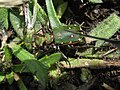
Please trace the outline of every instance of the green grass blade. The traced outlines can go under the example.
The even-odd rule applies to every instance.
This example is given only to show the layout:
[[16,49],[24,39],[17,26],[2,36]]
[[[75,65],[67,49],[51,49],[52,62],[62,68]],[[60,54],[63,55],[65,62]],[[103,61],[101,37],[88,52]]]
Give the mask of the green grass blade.
[[52,29],[54,29],[56,27],[60,27],[61,26],[61,22],[59,20],[57,16],[53,5],[52,0],[45,0],[46,2],[47,11],[50,22]]
[[45,12],[39,4],[37,2],[37,9],[38,7],[37,12],[36,21],[34,27],[36,32],[40,30],[39,29],[43,26],[47,26],[48,21],[48,17]]
[[14,43],[10,43],[9,46],[12,50],[13,54],[20,60],[23,62],[26,60],[36,60],[36,57],[35,59],[34,55],[31,54],[20,46],[21,45],[17,45]]
[[10,15],[10,21],[15,31],[20,38],[23,38],[24,34],[23,36],[23,31],[25,27],[24,16],[20,16],[19,13],[19,11],[17,10],[11,10]]
[[32,22],[32,26],[33,28],[35,24],[38,11],[37,2],[37,0],[34,0],[33,5],[33,13]]
[[48,21],[48,17],[44,10],[42,8],[39,4],[37,4],[38,8],[38,16],[40,19],[42,25],[46,25]]

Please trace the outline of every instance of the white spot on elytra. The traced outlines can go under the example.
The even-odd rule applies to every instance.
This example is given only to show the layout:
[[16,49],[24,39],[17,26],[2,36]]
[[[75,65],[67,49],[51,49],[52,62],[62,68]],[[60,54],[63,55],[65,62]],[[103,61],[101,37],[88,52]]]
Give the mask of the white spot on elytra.
[[72,38],[75,36],[73,35],[69,36]]

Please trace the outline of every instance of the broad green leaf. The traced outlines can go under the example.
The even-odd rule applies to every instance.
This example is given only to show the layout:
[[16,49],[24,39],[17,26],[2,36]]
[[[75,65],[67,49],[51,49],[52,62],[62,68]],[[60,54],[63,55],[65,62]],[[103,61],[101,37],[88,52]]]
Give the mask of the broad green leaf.
[[48,67],[49,67],[59,61],[61,57],[61,53],[55,53],[49,56],[44,56],[43,58],[39,59],[39,61]]
[[[107,39],[111,38],[118,30],[119,28],[120,30],[120,18],[114,13],[112,14],[107,18],[99,24],[96,26],[97,27],[93,29],[88,35],[95,36],[95,37],[99,37]],[[96,45],[96,47],[100,47],[104,42],[103,40],[97,40],[95,47]]]
[[5,77],[3,73],[1,71],[0,73],[0,83],[3,81]]
[[15,31],[20,38],[23,38],[24,35],[23,34],[24,28],[25,30],[25,25],[24,16],[22,16],[18,15],[20,14],[18,10],[14,9],[15,10],[11,10],[10,15],[10,21]]
[[12,58],[12,56],[10,48],[9,48],[7,44],[4,49],[5,61],[10,62],[11,62]]
[[103,1],[101,0],[89,0],[89,2],[94,3],[103,3]]
[[7,81],[8,81],[10,85],[13,83],[14,79],[14,72],[10,72],[12,73],[6,74]]
[[48,73],[47,68],[44,66],[46,65],[44,65],[40,62],[36,60],[26,60],[24,61],[27,66],[30,70],[37,78],[42,86],[43,90],[45,88],[47,83],[48,77],[47,78]]
[[58,6],[57,11],[57,15],[59,19],[61,18],[67,8],[68,2],[66,2],[62,3],[62,4]]
[[14,43],[10,43],[9,46],[12,50],[13,54],[18,58],[19,58],[19,61],[20,59],[23,63],[25,60],[35,60],[37,59],[33,56],[35,55],[33,55],[26,50],[24,49],[19,45],[17,45],[13,42]]
[[8,9],[4,8],[0,8],[0,21],[1,25],[0,23],[0,29],[6,28],[7,30],[8,28]]
[[44,89],[46,85],[47,79],[47,67],[46,69],[45,64],[44,66],[41,62],[37,61],[35,57],[33,57],[35,56],[31,54],[27,51],[18,45],[17,45],[14,43],[10,43],[9,46],[12,50],[14,55],[18,58],[20,58],[18,59],[25,63],[28,68],[33,74],[34,75],[37,77],[43,88]]
[[47,11],[50,22],[52,29],[54,29],[56,27],[60,27],[61,26],[61,22],[59,20],[57,16],[53,5],[52,0],[45,0],[46,2]]

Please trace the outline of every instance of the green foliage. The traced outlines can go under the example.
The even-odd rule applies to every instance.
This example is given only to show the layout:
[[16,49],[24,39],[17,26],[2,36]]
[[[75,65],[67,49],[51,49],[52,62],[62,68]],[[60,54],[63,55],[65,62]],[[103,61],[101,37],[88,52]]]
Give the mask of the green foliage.
[[37,2],[37,7],[35,8],[38,8],[37,11],[38,9],[36,19],[35,26],[34,26],[36,31],[38,31],[42,26],[40,25],[46,26],[48,22],[48,17],[45,12],[39,4]]
[[59,61],[61,57],[61,53],[55,53],[53,54],[49,55],[51,56],[44,56],[43,58],[39,59],[39,61],[49,68],[54,64]]
[[12,50],[14,55],[18,58],[20,58],[18,59],[25,63],[28,68],[29,68],[30,72],[34,73],[33,74],[34,76],[35,74],[41,84],[43,89],[45,88],[47,80],[47,69],[41,62],[37,61],[35,57],[27,51],[18,45],[14,44],[16,43],[12,43],[9,45]]
[[[13,70],[11,73],[7,74],[6,75],[7,81],[8,79],[9,84],[13,84],[12,83],[14,79],[13,74],[15,72],[21,72],[19,73],[26,72],[30,72],[34,74],[32,75],[35,75],[41,84],[43,90],[46,87],[48,75],[48,71],[47,68],[51,66],[51,65],[56,63],[56,62],[60,60],[61,56],[61,54],[60,53],[56,53],[50,56],[43,57],[43,58],[39,60],[38,60],[34,57],[35,56],[29,53],[29,52],[18,45],[14,44],[17,42],[13,43],[10,43],[8,48],[7,43],[4,49],[4,53],[6,62],[11,63],[12,55],[13,54],[22,62],[25,64],[14,65],[12,66]],[[0,25],[2,26],[1,29],[5,28],[4,27],[8,28],[8,22],[10,19],[11,24],[14,29],[14,30],[17,34],[17,36],[19,36],[14,39],[17,40],[18,37],[21,40],[24,40],[24,42],[31,42],[33,40],[33,36],[35,31],[37,32],[41,27],[42,25],[46,26],[48,22],[48,18],[45,12],[37,2],[37,0],[33,0],[33,2],[29,9],[30,12],[30,17],[29,15],[31,21],[30,24],[34,26],[32,30],[26,30],[25,25],[25,19],[23,15],[20,15],[20,13],[18,9],[11,9],[10,12],[7,12],[8,9],[1,8],[1,13],[4,11],[6,11],[3,14],[0,14],[1,16],[1,23],[4,22],[4,25]],[[18,83],[20,89],[22,90],[26,90],[26,88],[23,83],[22,80],[19,80]],[[4,74],[1,74],[1,80],[2,82],[4,78]],[[29,47],[28,44],[25,43],[26,47],[30,48]],[[11,53],[10,47],[11,48],[13,53]],[[33,10],[30,9],[32,6],[33,8]],[[31,44],[31,48],[32,50],[32,46]],[[24,32],[28,31],[27,32],[27,33]],[[24,89],[21,88],[25,87],[24,88]],[[33,12],[33,17],[32,15]],[[8,16],[9,13],[9,18]],[[43,59],[44,58],[44,61]]]
[[47,84],[48,80],[47,81],[48,77],[47,75],[48,73],[47,68],[44,66],[46,65],[44,65],[40,62],[36,60],[26,60],[24,61],[27,66],[30,70],[31,73],[32,71],[32,74],[36,76],[42,86],[41,86],[43,90],[44,90]]
[[16,56],[23,62],[26,60],[36,60],[34,56],[24,49],[19,45],[17,45],[14,43],[10,43],[9,46],[12,50],[14,52],[12,53],[16,55],[14,56]]
[[46,2],[47,11],[50,22],[50,23],[53,30],[55,27],[60,27],[61,25],[61,23],[57,17],[57,15],[54,8],[52,1],[53,0],[45,0]]
[[24,18],[24,16],[20,16],[19,14],[21,13],[17,10],[11,10],[10,15],[10,21],[13,27],[15,32],[16,32],[19,37],[19,38],[23,38],[24,34],[23,36],[23,31],[25,27]]
[[3,29],[5,27],[7,30],[8,28],[8,9],[4,8],[0,8],[0,14],[1,12],[0,17],[0,21],[1,25],[0,23],[0,29]]
[[4,49],[4,53],[6,62],[11,62],[12,58],[12,56],[10,48],[9,48],[7,44]]
[[10,72],[12,73],[7,74],[6,77],[10,85],[13,83],[14,79],[14,72]]
[[77,35],[73,33],[67,32],[69,31],[65,31],[69,29],[69,30],[76,31],[76,32],[79,31],[80,27],[79,29],[79,26],[73,25],[69,25],[71,26],[63,24],[59,21],[59,20],[56,14],[55,10],[53,6],[52,0],[46,0],[46,3],[48,15],[52,29],[53,29],[53,33],[55,36],[55,43],[58,44],[62,44],[60,43],[66,44],[70,42],[76,42],[81,39],[79,34]]
[[[114,35],[118,30],[119,28],[120,30],[120,25],[119,21],[120,23],[120,18],[114,13],[112,14],[106,19],[96,26],[97,27],[93,29],[89,34],[89,35],[99,37],[108,39]],[[97,40],[96,45],[94,46],[99,47],[103,44],[104,41],[102,40],[103,41],[99,40]]]
[[[0,8],[0,33],[1,37],[0,40],[4,42],[2,32],[3,28],[5,32],[9,37],[9,33],[8,31],[12,29],[16,34],[10,34],[10,38],[7,38],[5,45],[1,48],[0,53],[1,54],[0,61],[0,69],[1,67],[0,76],[0,83],[7,79],[7,80],[10,85],[12,84],[15,79],[17,83],[20,90],[27,90],[27,88],[22,80],[18,75],[19,79],[18,80],[13,76],[17,73],[32,73],[32,74],[40,83],[42,88],[40,89],[44,90],[46,87],[49,79],[52,77],[53,82],[55,82],[56,84],[63,72],[60,72],[60,68],[56,65],[63,63],[64,68],[69,68],[71,64],[71,68],[82,68],[80,77],[83,82],[88,82],[86,81],[92,78],[92,76],[89,70],[83,67],[91,68],[95,68],[103,65],[104,66],[106,65],[106,61],[105,61],[101,59],[86,59],[85,57],[94,58],[101,58],[102,56],[101,54],[95,53],[93,56],[93,49],[95,48],[88,49],[84,49],[82,52],[77,49],[77,51],[72,45],[72,48],[76,50],[79,55],[79,56],[83,56],[83,58],[82,59],[78,59],[72,58],[68,59],[69,63],[68,65],[65,61],[60,60],[64,60],[68,58],[63,58],[61,57],[64,56],[64,53],[61,54],[62,51],[58,48],[55,50],[59,49],[58,51],[51,54],[51,53],[42,57],[41,48],[41,47],[45,47],[42,49],[50,50],[45,48],[48,46],[53,46],[58,45],[58,47],[63,44],[67,45],[71,44],[78,43],[78,46],[84,43],[86,46],[86,44],[83,39],[84,35],[82,36],[81,32],[79,32],[81,27],[80,26],[80,25],[73,24],[71,25],[67,25],[63,23],[61,23],[59,19],[62,19],[63,14],[65,13],[68,8],[68,2],[64,2],[64,0],[54,0],[54,5],[53,4],[52,0],[45,0],[46,7],[47,11],[47,15],[46,13],[38,3],[37,0],[31,0],[28,4],[28,15],[21,15],[20,9],[19,7],[15,8],[10,8],[24,3],[20,0],[17,4],[15,1],[12,5],[10,1],[9,0],[7,5],[5,1],[2,6],[0,2],[0,7],[6,7],[4,8]],[[111,38],[120,28],[120,20],[118,16],[114,13],[113,13],[104,20],[99,24],[90,32],[89,31],[88,35],[104,38],[107,39]],[[95,38],[93,41],[96,41],[95,46],[96,47],[100,47],[102,46],[104,41],[103,39],[101,41],[98,37],[97,41]],[[89,0],[90,3],[103,3],[102,0]],[[21,61],[17,64],[12,63],[13,59]],[[36,56],[37,56],[40,51],[40,56],[39,60]],[[85,0],[81,0],[82,4]],[[54,7],[54,6],[56,6],[56,11]],[[26,22],[26,18],[28,21],[30,22]],[[52,48],[53,52],[55,49],[53,48]],[[7,70],[9,70],[10,69],[9,73]],[[24,2],[28,2],[27,0]],[[46,53],[44,50],[42,51]],[[49,25],[50,22],[50,27]]]

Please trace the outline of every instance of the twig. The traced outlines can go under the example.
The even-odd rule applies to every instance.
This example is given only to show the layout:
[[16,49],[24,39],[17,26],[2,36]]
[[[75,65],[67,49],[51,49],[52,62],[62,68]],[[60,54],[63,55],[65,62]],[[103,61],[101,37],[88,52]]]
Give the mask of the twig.
[[93,59],[95,60],[85,59],[73,59],[75,60],[69,59],[68,62],[69,60],[69,65],[67,62],[63,61],[59,62],[62,64],[62,68],[70,69],[75,68],[86,68],[95,69],[99,69],[113,67],[120,68],[120,62],[114,62],[116,61],[111,62],[103,61],[105,60],[101,60],[95,59],[97,60]]

